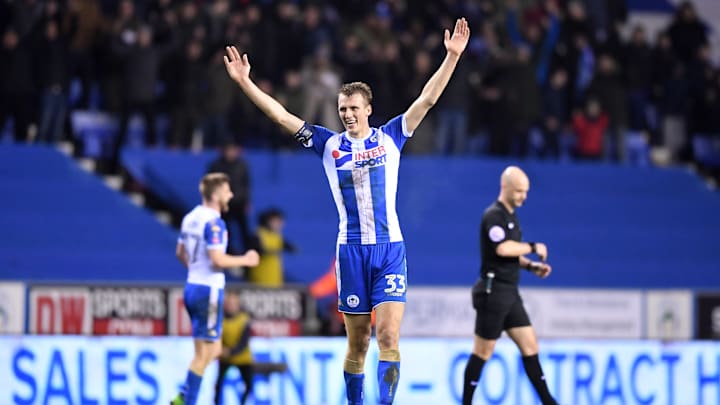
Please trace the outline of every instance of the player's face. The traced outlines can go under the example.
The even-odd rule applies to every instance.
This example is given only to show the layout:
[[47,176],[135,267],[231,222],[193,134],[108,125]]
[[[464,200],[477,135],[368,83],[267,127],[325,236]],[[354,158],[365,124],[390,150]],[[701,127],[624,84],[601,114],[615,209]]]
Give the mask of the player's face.
[[362,136],[366,134],[369,127],[368,118],[373,110],[361,93],[354,93],[349,96],[343,94],[339,94],[338,99],[338,108],[339,116],[345,128],[350,135],[355,136]]
[[227,212],[229,208],[229,201],[233,198],[233,194],[228,183],[224,183],[215,191],[214,195],[216,199],[220,206],[222,212]]

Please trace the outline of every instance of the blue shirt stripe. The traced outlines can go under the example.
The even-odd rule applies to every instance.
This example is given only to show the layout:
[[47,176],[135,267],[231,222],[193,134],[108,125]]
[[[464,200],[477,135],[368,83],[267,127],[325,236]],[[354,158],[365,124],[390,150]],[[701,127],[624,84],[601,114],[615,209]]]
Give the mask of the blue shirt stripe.
[[[352,174],[352,170],[337,170],[339,184],[346,210],[347,214],[347,220],[348,238],[347,243],[353,244],[357,244],[361,243],[361,236],[359,231],[354,231],[360,229],[360,222],[359,213]],[[351,230],[356,232],[349,231]]]
[[369,171],[373,209],[375,227],[376,243],[386,243],[390,242],[389,225],[388,227],[386,200],[386,180],[385,165],[370,168]]

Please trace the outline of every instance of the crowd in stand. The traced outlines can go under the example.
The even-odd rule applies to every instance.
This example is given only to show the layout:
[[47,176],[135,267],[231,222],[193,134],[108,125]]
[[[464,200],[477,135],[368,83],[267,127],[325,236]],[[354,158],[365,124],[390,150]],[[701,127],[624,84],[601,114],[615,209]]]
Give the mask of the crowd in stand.
[[451,28],[455,17],[466,16],[473,31],[470,46],[440,101],[407,149],[415,153],[478,154],[643,161],[634,154],[645,145],[665,148],[671,161],[693,160],[692,139],[697,136],[720,136],[720,71],[712,65],[707,29],[691,3],[683,3],[659,35],[651,35],[644,26],[629,26],[626,0],[338,0],[332,1],[264,0],[1,0],[0,5],[0,129],[11,116],[16,141],[51,142],[69,135],[68,115],[71,110],[91,109],[112,113],[120,122],[115,155],[124,141],[129,117],[137,113],[153,124],[160,114],[170,118],[169,130],[160,136],[153,125],[146,125],[145,143],[187,149],[198,135],[206,148],[232,140],[251,147],[292,148],[292,138],[284,136],[245,99],[227,76],[223,62],[224,46],[232,43],[249,56],[257,82],[299,116],[332,129],[342,129],[336,111],[336,90],[342,82],[360,80],[370,84],[374,92],[372,124],[379,124],[405,110],[442,59],[442,28]]

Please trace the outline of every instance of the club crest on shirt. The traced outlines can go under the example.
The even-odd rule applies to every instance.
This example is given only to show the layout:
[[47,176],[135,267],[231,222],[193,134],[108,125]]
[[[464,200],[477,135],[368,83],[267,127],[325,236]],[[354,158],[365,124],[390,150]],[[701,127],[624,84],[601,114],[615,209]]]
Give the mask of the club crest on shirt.
[[340,150],[333,150],[331,154],[335,161],[335,167],[338,168],[342,167],[344,165],[352,160],[352,152]]

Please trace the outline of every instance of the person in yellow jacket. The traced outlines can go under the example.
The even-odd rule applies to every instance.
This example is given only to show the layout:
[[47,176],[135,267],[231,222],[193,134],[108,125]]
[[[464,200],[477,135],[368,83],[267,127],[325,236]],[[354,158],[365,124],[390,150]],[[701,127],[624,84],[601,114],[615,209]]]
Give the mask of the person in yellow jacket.
[[251,352],[249,342],[251,334],[250,325],[250,315],[242,309],[238,292],[228,290],[225,294],[225,316],[222,327],[222,353],[219,359],[218,375],[215,386],[215,404],[220,405],[222,388],[226,372],[232,367],[238,368],[245,386],[245,391],[241,397],[240,404],[244,404],[252,391],[254,374],[253,361],[253,356]]
[[294,246],[285,240],[282,232],[284,227],[284,213],[280,210],[275,208],[271,208],[260,213],[258,220],[259,225],[256,237],[256,246],[260,254],[260,259],[259,264],[255,267],[250,269],[247,280],[261,287],[281,287],[284,283],[284,271],[282,255],[285,252],[295,252],[296,250]]

